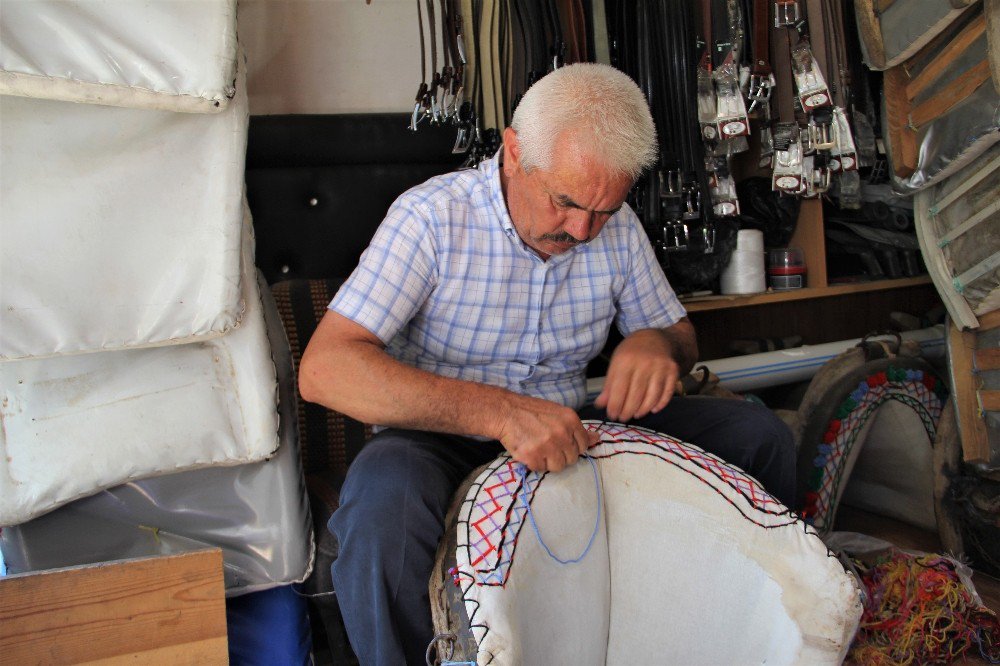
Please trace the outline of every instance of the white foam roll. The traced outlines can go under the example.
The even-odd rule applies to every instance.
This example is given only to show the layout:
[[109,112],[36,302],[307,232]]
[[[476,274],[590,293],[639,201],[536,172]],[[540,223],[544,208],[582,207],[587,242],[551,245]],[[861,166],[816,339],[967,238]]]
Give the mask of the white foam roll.
[[747,294],[760,293],[766,291],[765,257],[763,250],[757,251],[746,251],[738,249],[732,253],[730,261],[720,276],[720,285],[722,294]]
[[737,231],[737,238],[736,251],[743,252],[764,252],[764,241],[763,232],[759,230],[749,229]]

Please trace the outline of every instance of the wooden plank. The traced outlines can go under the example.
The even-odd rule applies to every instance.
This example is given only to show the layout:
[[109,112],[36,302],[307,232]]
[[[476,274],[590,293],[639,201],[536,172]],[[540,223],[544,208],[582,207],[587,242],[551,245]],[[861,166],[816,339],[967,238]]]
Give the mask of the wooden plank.
[[997,309],[985,314],[978,316],[979,326],[978,330],[983,331],[991,330],[1000,326],[1000,309]]
[[983,412],[988,411],[993,412],[1000,411],[1000,390],[982,390],[978,392],[979,404]]
[[83,662],[87,666],[135,666],[137,659],[141,659],[141,663],[148,664],[160,664],[174,666],[194,666],[204,664],[225,664],[228,660],[228,641],[226,636],[147,650],[138,655],[134,654],[123,655]]
[[819,199],[806,199],[801,202],[799,215],[793,235],[789,242],[789,247],[797,247],[802,248],[807,270],[806,279],[806,286],[810,288],[822,288],[827,286],[826,252],[824,230],[822,203]]
[[961,31],[929,64],[906,85],[906,95],[909,100],[913,100],[930,85],[978,38],[984,34],[986,26],[985,15],[981,14]]
[[951,109],[969,96],[984,83],[992,78],[988,60],[984,59],[966,71],[945,87],[932,98],[922,103],[910,112],[910,123],[914,128],[919,128],[944,115]]
[[989,445],[986,427],[977,397],[977,378],[973,371],[973,357],[976,347],[976,333],[971,331],[959,331],[952,323],[948,332],[950,365],[952,380],[953,398],[958,415],[959,430],[962,442],[963,458],[967,463],[989,461]]
[[884,71],[883,82],[886,123],[892,171],[900,178],[907,178],[913,174],[918,162],[918,153],[916,135],[909,123],[910,105],[905,95],[908,76],[901,65]]
[[988,371],[1000,369],[1000,349],[993,348],[987,349],[977,349],[974,354],[974,360],[976,371]]
[[163,557],[128,560],[24,574],[0,578],[0,654],[4,663],[19,664],[52,663],[172,663],[228,663],[222,554],[216,549]]
[[820,298],[889,290],[920,286],[931,284],[931,279],[927,276],[916,277],[829,286],[818,288],[807,288],[763,293],[744,296],[730,295],[717,295],[681,301],[688,312],[729,309],[791,301],[810,300]]

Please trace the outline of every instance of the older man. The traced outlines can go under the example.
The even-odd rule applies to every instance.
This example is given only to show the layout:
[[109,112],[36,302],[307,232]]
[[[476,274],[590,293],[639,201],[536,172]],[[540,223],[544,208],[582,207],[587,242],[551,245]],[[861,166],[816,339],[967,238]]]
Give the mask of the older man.
[[[394,203],[351,277],[337,294],[303,355],[299,385],[304,398],[383,428],[362,451],[348,472],[339,507],[329,525],[342,548],[332,574],[350,639],[363,664],[421,663],[432,634],[427,587],[445,512],[457,486],[470,471],[505,450],[533,470],[556,472],[573,463],[597,439],[582,427],[580,415],[642,425],[692,442],[747,470],[786,503],[794,494],[794,454],[791,433],[767,410],[745,402],[672,397],[677,378],[690,370],[697,357],[695,332],[658,265],[637,217],[624,202],[633,183],[657,158],[655,128],[641,90],[624,74],[604,65],[580,64],[562,68],[542,78],[525,94],[504,134],[503,151],[477,168],[436,177],[404,194]],[[592,406],[585,406],[585,368],[604,346],[612,323],[625,337],[612,354],[603,391]]]

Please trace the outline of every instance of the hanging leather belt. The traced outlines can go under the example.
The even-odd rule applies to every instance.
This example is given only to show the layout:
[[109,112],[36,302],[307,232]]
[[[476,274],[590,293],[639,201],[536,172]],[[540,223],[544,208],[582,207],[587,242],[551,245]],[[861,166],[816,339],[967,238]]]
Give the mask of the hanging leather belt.
[[660,156],[657,168],[649,172],[630,194],[630,202],[640,216],[662,264],[667,265],[669,256],[678,252],[712,252],[715,247],[715,231],[710,209],[701,203],[708,200],[708,184],[699,132],[694,61],[691,57],[695,50],[694,9],[689,2],[654,0],[611,0],[607,7],[611,62],[630,75],[646,95],[658,132]]
[[757,110],[769,116],[768,105],[774,84],[774,79],[770,62],[769,45],[770,20],[769,13],[771,0],[753,0],[752,19],[752,52],[751,75],[748,98],[750,105],[747,110],[749,114]]

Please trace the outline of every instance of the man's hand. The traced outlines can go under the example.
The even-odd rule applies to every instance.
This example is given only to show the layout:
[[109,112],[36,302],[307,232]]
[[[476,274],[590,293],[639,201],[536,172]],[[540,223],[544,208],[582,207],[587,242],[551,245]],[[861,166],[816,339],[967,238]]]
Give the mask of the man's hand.
[[684,319],[667,329],[648,329],[637,331],[629,336],[618,345],[612,355],[603,390],[594,403],[597,408],[605,408],[609,419],[621,422],[627,422],[662,410],[672,398],[678,379],[692,367],[697,357],[697,349],[693,326]]
[[557,472],[577,461],[580,455],[599,440],[599,434],[585,429],[575,411],[567,407],[542,399],[511,394],[511,398],[505,408],[501,418],[499,439],[514,459],[524,464],[530,469],[537,472],[551,471]]

